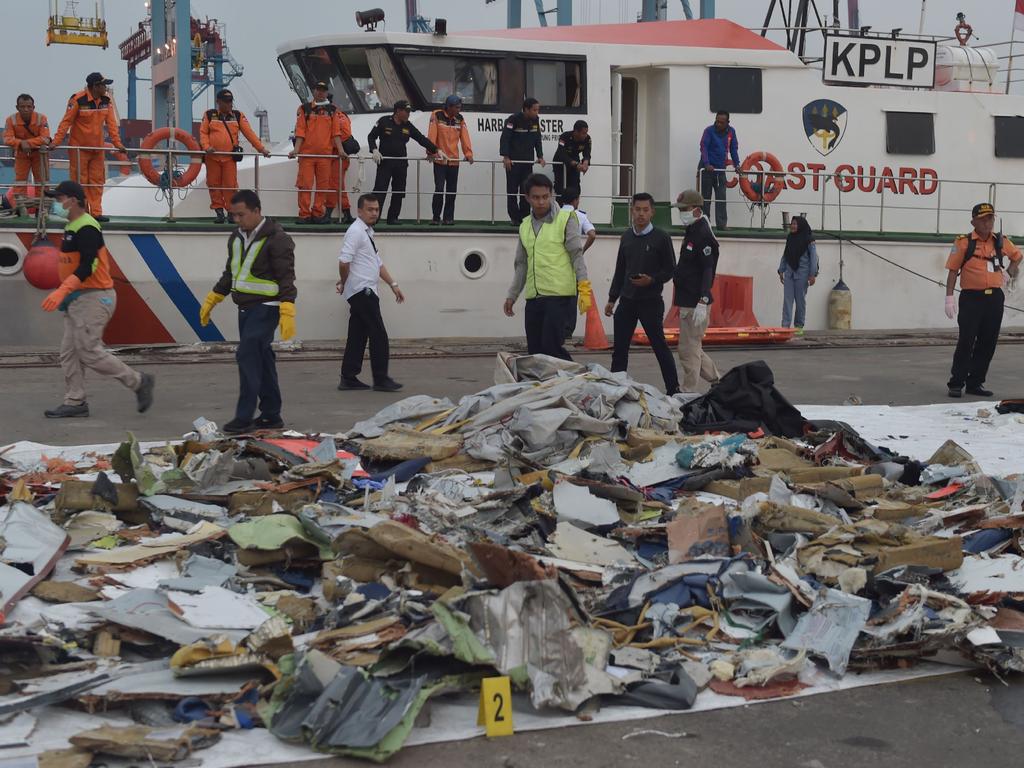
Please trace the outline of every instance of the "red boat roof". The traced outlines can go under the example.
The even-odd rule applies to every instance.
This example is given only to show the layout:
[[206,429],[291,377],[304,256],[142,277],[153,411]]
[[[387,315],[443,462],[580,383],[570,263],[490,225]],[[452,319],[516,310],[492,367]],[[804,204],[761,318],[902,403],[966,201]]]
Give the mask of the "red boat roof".
[[504,29],[459,33],[477,36],[539,41],[633,45],[675,46],[709,48],[783,51],[787,49],[731,21],[724,19],[706,19],[634,23]]

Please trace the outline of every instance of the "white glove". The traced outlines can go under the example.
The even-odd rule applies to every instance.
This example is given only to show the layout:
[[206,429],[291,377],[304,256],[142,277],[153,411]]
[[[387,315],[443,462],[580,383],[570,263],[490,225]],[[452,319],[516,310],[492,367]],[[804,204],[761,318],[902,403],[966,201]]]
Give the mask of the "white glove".
[[447,163],[450,159],[444,152],[439,149],[436,154],[436,158],[443,162]]
[[371,157],[376,164],[379,165],[383,159],[381,154],[378,149],[374,149],[371,153]]
[[702,325],[707,321],[708,313],[708,305],[700,302],[698,302],[695,308],[692,316],[694,325]]
[[945,296],[945,313],[948,319],[953,320],[957,313],[956,301],[954,296]]

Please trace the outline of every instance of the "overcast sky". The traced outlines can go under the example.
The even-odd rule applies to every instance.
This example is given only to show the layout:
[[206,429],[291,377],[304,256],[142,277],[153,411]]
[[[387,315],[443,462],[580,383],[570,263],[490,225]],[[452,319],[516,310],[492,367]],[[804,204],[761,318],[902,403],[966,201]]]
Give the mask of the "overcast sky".
[[[238,107],[250,113],[260,104],[269,110],[273,139],[287,136],[296,101],[276,63],[276,47],[283,42],[317,34],[355,32],[354,12],[360,8],[382,7],[388,16],[387,28],[400,31],[404,26],[404,0],[370,0],[366,4],[335,0],[192,0],[193,16],[217,18],[227,24],[227,38],[232,54],[246,68],[244,77],[232,85]],[[105,0],[105,10],[112,46],[107,50],[81,46],[45,46],[48,1],[41,0],[3,0],[4,22],[0,27],[0,48],[7,62],[5,98],[12,112],[16,95],[23,90],[34,94],[38,108],[55,123],[61,118],[68,97],[83,85],[86,73],[99,69],[115,80],[114,91],[120,114],[126,116],[126,69],[116,45],[134,31],[145,13],[143,0]],[[950,35],[958,11],[966,9],[982,45],[1008,40],[1012,23],[1014,0],[927,0],[926,34]],[[506,16],[506,0],[420,0],[420,13],[428,18],[447,17],[449,32],[504,27]],[[917,0],[860,0],[861,23],[885,31],[897,27],[916,33],[922,6]],[[635,22],[642,0],[573,0],[576,24]],[[717,15],[749,27],[761,27],[769,0],[717,0]],[[523,26],[538,26],[534,1],[523,0]],[[148,83],[140,83],[139,115],[150,116]],[[669,19],[683,19],[682,4],[677,0],[668,0]],[[80,15],[91,15],[96,0],[78,0]],[[210,90],[196,107],[195,114],[213,104]],[[820,11],[831,13],[832,0],[818,0]],[[841,19],[845,25],[847,0],[840,0]],[[141,66],[139,75],[148,77],[148,65]],[[557,0],[544,0],[545,6],[553,8]],[[1018,47],[1024,67],[1024,42]],[[690,0],[696,13],[700,0]],[[63,10],[67,0],[56,0]]]

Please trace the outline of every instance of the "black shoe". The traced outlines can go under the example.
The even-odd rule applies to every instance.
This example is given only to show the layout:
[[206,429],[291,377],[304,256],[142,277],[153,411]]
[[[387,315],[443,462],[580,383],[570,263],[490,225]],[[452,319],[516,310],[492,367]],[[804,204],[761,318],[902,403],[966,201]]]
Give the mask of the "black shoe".
[[349,209],[343,209],[341,219],[341,223],[348,225],[354,223],[355,220],[352,216]]
[[355,377],[342,377],[338,386],[338,390],[346,391],[347,390],[369,390],[370,386]]
[[267,417],[261,415],[255,419],[254,424],[257,429],[281,429],[285,426],[284,422],[280,416],[274,417]]
[[311,223],[320,225],[332,223],[329,217],[326,213],[325,215],[319,217],[315,217],[311,219]]
[[105,222],[109,222],[110,221],[110,217],[108,216],[102,215],[98,215],[94,217],[96,221],[103,223]]
[[326,207],[324,215],[320,218],[324,221],[321,223],[326,223],[330,222],[332,216],[334,211],[334,207]]
[[62,418],[85,417],[89,416],[89,409],[87,403],[83,403],[77,405],[63,404],[54,409],[44,411],[45,417],[53,419]]
[[139,413],[145,413],[151,406],[153,402],[153,392],[155,384],[155,377],[151,374],[143,373],[141,382],[139,387],[136,391],[137,403],[137,409]]
[[992,396],[993,392],[984,388],[981,384],[976,386],[969,386],[965,389],[967,394],[988,398]]
[[948,397],[953,398],[962,398],[962,391],[960,387],[948,386]]
[[395,392],[402,389],[403,385],[388,377],[380,382],[375,382],[373,386],[373,391],[386,392]]
[[442,223],[445,226],[453,226],[455,222],[453,221],[455,220],[443,220]]
[[216,216],[214,219],[214,224],[224,224],[227,220],[223,209],[216,209]]
[[221,430],[224,434],[231,435],[236,435],[245,434],[252,431],[255,425],[252,421],[241,421],[237,419],[233,419],[222,426]]
[[400,223],[398,219],[390,219],[390,218],[386,220],[386,224],[390,226],[394,226],[399,224]]
[[315,223],[313,218],[307,217],[299,218],[295,219],[295,225],[310,225]]
[[728,228],[727,224],[723,223],[719,224],[716,224],[715,229],[719,231],[724,231],[728,229]]
[[671,397],[677,394],[681,394],[682,390],[677,386],[673,388],[666,391],[666,396]]
[[430,221],[430,226],[440,226],[441,222],[440,220],[435,218]]

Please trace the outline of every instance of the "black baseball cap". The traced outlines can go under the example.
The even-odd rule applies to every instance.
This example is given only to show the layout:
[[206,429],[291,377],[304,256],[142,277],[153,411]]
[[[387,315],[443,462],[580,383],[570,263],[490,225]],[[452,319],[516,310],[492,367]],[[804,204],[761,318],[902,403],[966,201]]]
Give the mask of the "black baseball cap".
[[228,88],[224,88],[217,92],[216,97],[218,100],[233,101],[233,94]]
[[404,100],[399,100],[394,103],[393,110],[396,111],[402,110],[411,111],[413,110],[409,101],[402,99]]
[[972,219],[985,216],[994,216],[995,212],[994,208],[988,201],[983,203],[980,203],[974,206],[972,210]]
[[58,184],[55,188],[45,190],[45,196],[51,198],[56,198],[60,196],[74,197],[84,204],[85,198],[85,191],[81,184],[70,180],[64,180]]
[[99,72],[92,72],[87,76],[86,81],[87,86],[92,86],[96,84],[101,83],[108,85],[112,84],[114,81],[105,77],[104,75]]
[[316,90],[321,90],[325,91],[329,90],[328,84],[323,81],[318,81],[313,88]]

